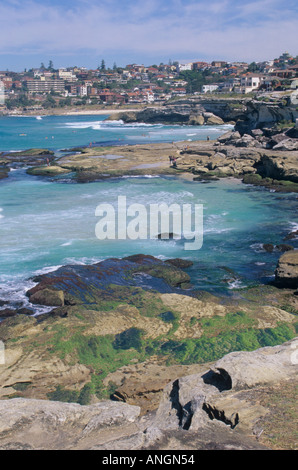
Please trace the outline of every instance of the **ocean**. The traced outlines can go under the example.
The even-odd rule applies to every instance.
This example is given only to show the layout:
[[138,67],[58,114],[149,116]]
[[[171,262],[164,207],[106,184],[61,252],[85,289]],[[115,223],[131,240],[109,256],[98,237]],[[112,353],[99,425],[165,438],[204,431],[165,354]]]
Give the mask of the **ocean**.
[[[0,181],[0,300],[13,302],[17,306],[29,306],[25,293],[34,283],[31,278],[37,274],[48,272],[66,264],[89,264],[111,257],[120,257],[141,253],[157,256],[161,259],[176,258],[191,259],[194,264],[188,270],[194,288],[230,295],[233,290],[269,282],[273,279],[274,271],[280,252],[275,250],[271,253],[264,251],[263,243],[281,244],[288,233],[298,228],[297,205],[297,193],[275,193],[261,188],[243,184],[240,180],[230,178],[206,184],[173,177],[151,177],[150,172],[142,177],[125,177],[84,184],[73,183],[69,178],[48,178],[29,176],[24,168],[12,170],[8,178]],[[39,118],[31,117],[0,117],[0,151],[10,151],[31,148],[46,148],[54,150],[60,156],[66,148],[87,145],[91,142],[101,145],[109,145],[192,140],[205,140],[208,134],[213,139],[224,133],[231,126],[200,127],[151,125],[126,125],[119,121],[104,122],[104,116],[48,116]],[[107,203],[117,207],[118,196],[126,196],[128,204],[139,203],[147,207],[155,203],[203,204],[203,244],[201,249],[190,251],[184,250],[184,241],[179,239],[163,240],[154,239],[138,240],[100,240],[96,237],[95,228],[98,221],[95,210],[99,204]],[[35,306],[36,313],[45,312],[47,308]],[[298,240],[291,240],[291,244],[298,248]]]

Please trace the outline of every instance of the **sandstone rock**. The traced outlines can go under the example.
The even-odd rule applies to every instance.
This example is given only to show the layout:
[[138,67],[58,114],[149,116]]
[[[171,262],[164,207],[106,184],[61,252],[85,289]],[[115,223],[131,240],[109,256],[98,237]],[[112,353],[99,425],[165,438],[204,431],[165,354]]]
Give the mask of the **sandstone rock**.
[[189,119],[189,125],[204,125],[205,121],[205,120],[202,114],[198,114],[200,115],[191,115]]
[[288,138],[288,139],[283,140],[272,148],[275,150],[290,151],[298,150],[298,143],[297,139],[292,139]]
[[49,306],[63,306],[64,304],[64,294],[62,290],[53,290],[46,288],[39,290],[31,295],[30,296],[30,302],[34,304],[37,304]]
[[253,129],[251,132],[252,136],[256,138],[261,137],[259,136],[263,136],[263,131],[260,129]]
[[286,180],[294,182],[298,182],[298,172],[297,157],[297,153],[287,152],[288,153],[280,152],[276,154],[270,152],[262,154],[258,163],[258,173],[263,177],[267,177],[272,178],[278,180]]
[[225,143],[227,142],[234,141],[241,138],[241,136],[239,132],[235,131],[231,131],[227,132],[218,138],[217,141],[221,143]]
[[286,134],[282,133],[279,133],[274,135],[271,138],[272,147],[273,147],[283,141],[289,138],[288,137]]
[[219,117],[213,114],[210,114],[204,113],[205,121],[206,125],[220,125],[224,124],[224,121]]
[[[89,406],[32,399],[13,399],[0,401],[0,449],[77,450],[81,449],[108,450],[116,450],[167,449],[171,450],[226,449],[267,449],[257,441],[260,419],[275,411],[259,403],[258,393],[276,384],[280,386],[280,392],[284,384],[295,380],[297,373],[296,351],[298,347],[298,337],[290,341],[278,346],[262,348],[252,352],[233,352],[223,357],[209,368],[194,374],[174,379],[165,388],[157,412],[141,416],[139,407],[120,402],[104,401]],[[157,382],[150,387],[156,391],[159,387]]]
[[275,284],[280,287],[288,288],[292,288],[294,289],[298,287],[298,250],[292,250],[283,254],[280,258],[278,262],[277,267],[275,271]]
[[114,428],[129,426],[135,422],[139,415],[141,408],[123,403],[107,401],[88,406],[82,406],[77,404],[54,402],[44,400],[24,399],[19,399],[4,400],[0,401],[0,426],[1,446],[8,442],[21,442],[23,446],[29,446],[33,449],[66,449],[70,446],[75,447],[77,442],[81,442],[81,448],[85,448],[83,442],[93,437],[93,441],[100,442],[102,436],[107,440],[112,437]]
[[167,385],[154,421],[150,428],[166,431],[178,428],[191,431],[197,431],[208,426],[209,419],[222,422],[231,428],[242,427],[251,429],[259,418],[268,412],[262,407],[248,404],[251,391],[254,387],[276,383],[289,380],[297,375],[297,362],[294,358],[293,354],[298,345],[298,339],[296,338],[279,346],[262,348],[252,352],[235,352],[228,354],[214,364],[209,370],[202,374],[196,374],[178,379]]

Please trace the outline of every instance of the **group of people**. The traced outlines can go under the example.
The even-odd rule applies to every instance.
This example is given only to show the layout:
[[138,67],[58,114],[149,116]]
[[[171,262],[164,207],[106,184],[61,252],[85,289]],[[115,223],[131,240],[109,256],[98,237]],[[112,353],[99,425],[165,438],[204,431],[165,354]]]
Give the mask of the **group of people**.
[[170,166],[174,167],[172,168],[177,168],[177,158],[170,155],[169,158],[170,162]]

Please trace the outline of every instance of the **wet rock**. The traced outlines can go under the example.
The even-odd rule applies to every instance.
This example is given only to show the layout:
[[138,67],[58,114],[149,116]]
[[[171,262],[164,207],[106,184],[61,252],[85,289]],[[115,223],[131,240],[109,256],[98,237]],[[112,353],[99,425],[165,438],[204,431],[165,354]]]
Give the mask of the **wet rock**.
[[55,306],[59,307],[64,305],[64,294],[62,290],[54,290],[46,288],[45,288],[35,292],[30,295],[30,302],[34,304],[36,304],[48,306]]
[[271,253],[272,253],[274,249],[274,245],[269,243],[265,244],[263,244],[263,248],[266,252]]
[[[138,254],[121,259],[113,258],[108,259],[93,265],[74,265],[64,266],[53,272],[38,276],[34,280],[38,284],[27,292],[30,302],[42,305],[55,306],[87,304],[96,302],[101,298],[107,296],[116,298],[119,294],[116,287],[128,288],[133,286],[142,288],[146,290],[153,288],[159,292],[173,292],[176,287],[181,287],[184,283],[188,283],[190,279],[189,275],[179,268],[152,256]],[[112,283],[115,287],[114,289],[110,288]]]
[[298,237],[298,230],[294,230],[296,231],[293,231],[287,235],[284,239],[285,241],[294,239]]
[[6,309],[0,310],[0,317],[3,318],[7,318],[15,316],[17,313],[18,312],[14,309],[8,308],[4,308]]
[[165,262],[170,264],[176,267],[183,269],[185,269],[192,266],[193,264],[193,262],[189,260],[179,259],[181,258],[176,258],[174,259],[170,259],[165,261]]
[[17,310],[17,313],[20,315],[32,315],[34,314],[34,310],[30,309],[31,308],[22,307]]
[[292,245],[286,244],[278,244],[280,245],[276,245],[276,249],[279,251],[284,252],[294,250],[294,247]]

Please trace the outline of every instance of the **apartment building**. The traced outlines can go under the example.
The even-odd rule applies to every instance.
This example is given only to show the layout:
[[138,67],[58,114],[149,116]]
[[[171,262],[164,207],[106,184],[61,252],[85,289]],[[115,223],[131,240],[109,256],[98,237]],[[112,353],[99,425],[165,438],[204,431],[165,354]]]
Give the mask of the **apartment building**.
[[26,82],[27,87],[28,91],[30,94],[37,93],[49,93],[52,91],[59,93],[64,93],[65,91],[65,87],[64,80],[58,79],[48,79],[41,77],[41,79],[27,79]]

